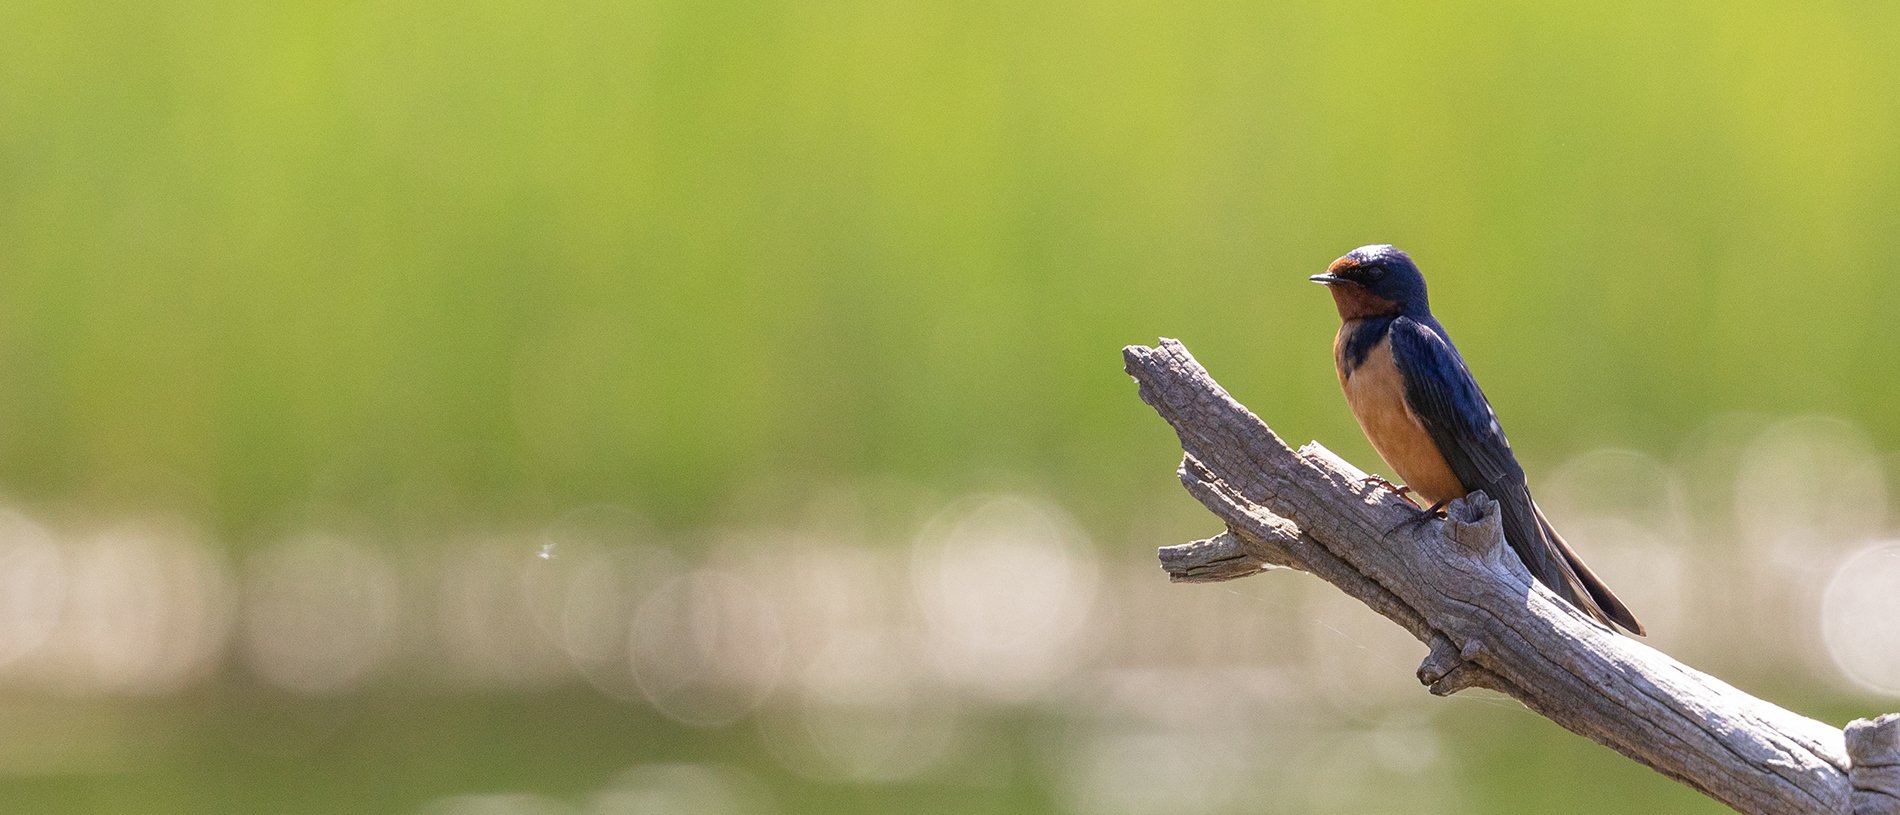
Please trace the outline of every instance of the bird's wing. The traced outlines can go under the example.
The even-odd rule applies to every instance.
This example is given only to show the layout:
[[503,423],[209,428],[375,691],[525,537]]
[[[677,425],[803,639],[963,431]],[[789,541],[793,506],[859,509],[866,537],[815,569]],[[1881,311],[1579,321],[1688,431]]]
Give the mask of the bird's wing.
[[1400,316],[1390,326],[1392,353],[1404,383],[1404,400],[1423,425],[1453,473],[1468,490],[1481,490],[1498,503],[1506,540],[1534,577],[1578,608],[1606,624],[1612,621],[1637,634],[1644,628],[1606,586],[1582,562],[1544,518],[1532,499],[1523,473],[1492,410],[1458,352],[1435,324]]
[[1468,490],[1482,489],[1497,500],[1499,488],[1522,485],[1525,477],[1491,408],[1457,351],[1435,326],[1407,317],[1398,317],[1390,324],[1391,351],[1403,378],[1405,401],[1430,434],[1454,474]]
[[1579,607],[1590,611],[1584,591],[1539,526],[1525,476],[1493,411],[1456,350],[1434,324],[1405,317],[1395,319],[1390,328],[1392,354],[1404,382],[1404,400],[1423,425],[1454,475],[1467,490],[1482,490],[1500,505],[1506,539],[1533,576]]

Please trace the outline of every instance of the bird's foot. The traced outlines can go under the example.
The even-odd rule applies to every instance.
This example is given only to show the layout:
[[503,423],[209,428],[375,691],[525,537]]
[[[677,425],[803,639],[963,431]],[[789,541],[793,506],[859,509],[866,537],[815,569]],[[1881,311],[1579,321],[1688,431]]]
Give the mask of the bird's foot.
[[1419,510],[1417,514],[1401,522],[1390,531],[1395,532],[1409,527],[1422,525],[1432,520],[1443,519],[1449,516],[1443,511],[1449,500],[1435,502],[1429,507]]
[[1395,485],[1384,477],[1377,475],[1368,475],[1361,479],[1361,483],[1370,484],[1383,487],[1399,497],[1415,508],[1420,506],[1409,496],[1413,489],[1408,486]]

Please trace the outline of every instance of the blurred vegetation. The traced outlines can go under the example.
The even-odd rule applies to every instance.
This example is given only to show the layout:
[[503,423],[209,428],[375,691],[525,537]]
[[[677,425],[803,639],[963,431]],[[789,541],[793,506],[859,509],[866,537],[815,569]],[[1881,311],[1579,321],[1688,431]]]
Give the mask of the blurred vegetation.
[[1839,412],[1900,443],[1900,382],[1875,362],[1900,352],[1881,305],[1900,295],[1886,259],[1900,256],[1900,109],[1893,9],[1874,4],[1509,9],[1486,4],[1088,3],[144,3],[103,5],[23,1],[0,10],[0,269],[0,476],[20,495],[190,498],[234,532],[303,500],[386,508],[419,482],[483,506],[629,500],[673,525],[710,522],[738,489],[763,480],[893,473],[953,486],[991,467],[1027,474],[1077,499],[1117,503],[1154,490],[1161,439],[1116,370],[1119,345],[1178,334],[1285,426],[1364,456],[1324,369],[1333,316],[1301,278],[1355,244],[1394,241],[1420,257],[1440,308],[1531,459],[1602,441],[1666,446],[1708,414],[1734,408]]
[[[624,503],[678,534],[794,513],[817,486],[898,479],[950,494],[1005,485],[1048,494],[1101,534],[1176,505],[1172,442],[1119,370],[1119,346],[1178,335],[1238,394],[1296,441],[1314,437],[1365,466],[1376,462],[1341,403],[1326,354],[1336,319],[1326,296],[1303,279],[1354,245],[1391,241],[1421,260],[1439,313],[1459,340],[1532,470],[1603,444],[1671,452],[1716,413],[1828,413],[1855,422],[1884,450],[1900,446],[1900,341],[1887,306],[1899,298],[1900,8],[1872,3],[1542,5],[1278,2],[461,2],[9,2],[0,5],[0,488],[20,502],[98,517],[158,510],[204,523],[235,556],[313,513],[337,513],[379,527],[455,516],[471,525],[537,522],[574,505]],[[608,703],[446,714],[420,751],[445,764],[499,760],[490,745]],[[958,799],[960,813],[1041,807],[1033,780],[959,798],[803,791],[816,811],[887,811]],[[143,778],[179,789],[260,781],[193,723],[185,754]],[[308,806],[178,793],[176,811],[408,811],[417,798],[345,803],[333,789]],[[29,777],[0,784],[41,811],[113,811],[126,804]],[[1618,763],[1541,723],[1511,731],[1528,753]],[[701,757],[746,749],[748,733],[707,734],[665,724],[665,739],[713,742]],[[1482,811],[1531,811],[1518,775],[1495,778],[1499,805]],[[227,720],[169,701],[157,715],[194,723]],[[553,736],[532,777],[572,761]],[[1205,531],[1180,509],[1179,534]]]

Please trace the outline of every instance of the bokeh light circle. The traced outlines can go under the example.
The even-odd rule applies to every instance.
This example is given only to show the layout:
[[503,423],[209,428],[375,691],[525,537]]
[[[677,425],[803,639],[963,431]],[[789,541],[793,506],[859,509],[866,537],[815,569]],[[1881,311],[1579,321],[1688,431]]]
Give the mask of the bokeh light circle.
[[1822,631],[1827,651],[1842,674],[1864,688],[1892,696],[1900,696],[1900,541],[1888,541],[1861,550],[1842,560],[1823,592],[1821,606]]
[[377,670],[393,651],[398,636],[398,579],[386,556],[376,550],[337,538],[313,535],[274,546],[253,556],[245,567],[239,635],[242,654],[251,670],[274,685],[304,694],[333,694],[357,688]]

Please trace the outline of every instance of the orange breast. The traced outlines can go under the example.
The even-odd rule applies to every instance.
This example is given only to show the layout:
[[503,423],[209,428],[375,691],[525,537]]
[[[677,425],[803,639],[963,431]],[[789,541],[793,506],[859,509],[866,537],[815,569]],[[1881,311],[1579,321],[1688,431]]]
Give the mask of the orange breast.
[[[1429,502],[1438,502],[1462,496],[1468,491],[1452,472],[1422,423],[1405,403],[1403,382],[1392,356],[1388,338],[1381,338],[1358,367],[1349,373],[1340,365],[1341,384],[1352,412],[1375,450],[1406,484]],[[1340,343],[1354,326],[1349,323],[1341,328]]]

